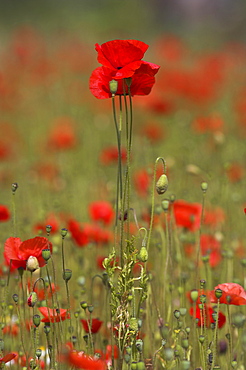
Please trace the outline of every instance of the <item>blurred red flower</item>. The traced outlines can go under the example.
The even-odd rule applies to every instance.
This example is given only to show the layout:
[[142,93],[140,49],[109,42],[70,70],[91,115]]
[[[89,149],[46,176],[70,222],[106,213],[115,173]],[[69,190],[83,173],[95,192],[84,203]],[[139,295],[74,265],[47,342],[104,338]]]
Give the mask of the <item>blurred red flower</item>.
[[220,303],[236,305],[245,305],[246,303],[246,293],[243,287],[240,285],[236,283],[223,283],[225,284],[220,284],[214,288],[214,290],[210,292],[210,299],[212,303],[217,303],[218,299],[215,294],[215,291],[218,289],[222,290],[222,295],[220,299],[219,298]]
[[144,125],[140,133],[149,139],[151,143],[155,143],[159,141],[162,141],[164,136],[164,130],[162,126],[159,123],[155,122],[151,122],[149,123]]
[[8,208],[4,205],[0,205],[0,222],[4,222],[9,220],[10,218],[10,212]]
[[105,225],[109,225],[113,219],[114,215],[114,211],[111,204],[109,202],[105,201],[94,201],[96,202],[92,202],[89,206],[89,212],[90,216],[93,221],[100,221],[104,223]]
[[42,249],[50,249],[52,253],[52,244],[47,238],[43,237],[37,237],[30,239],[26,240],[22,242],[20,238],[11,237],[6,240],[4,247],[4,256],[6,261],[9,266],[11,259],[12,261],[11,265],[13,268],[17,268],[21,267],[25,269],[28,258],[32,256],[37,258],[39,265],[39,267],[43,267],[46,263],[42,256]]
[[213,132],[220,131],[223,129],[224,123],[223,119],[219,116],[214,114],[214,115],[202,117],[199,117],[194,120],[192,124],[192,128],[198,133]]
[[65,150],[70,149],[76,146],[77,142],[77,136],[75,132],[74,123],[70,117],[60,117],[55,120],[54,126],[51,130],[48,140],[48,147],[53,149],[56,150]]
[[[115,146],[109,146],[111,147],[104,148],[101,153],[100,156],[100,162],[105,165],[108,165],[113,164],[118,162],[118,148]],[[126,150],[125,148],[121,148],[121,154],[122,162],[124,163],[126,162],[127,154]]]
[[40,222],[34,225],[34,229],[37,233],[38,232],[46,234],[47,233],[46,228],[47,225],[50,225],[51,227],[51,233],[55,233],[59,228],[59,223],[57,217],[53,214],[49,214],[51,215],[48,215],[45,221],[45,222],[42,223]]
[[200,227],[201,218],[202,210],[202,205],[197,203],[189,203],[183,200],[176,200],[173,205],[174,217],[175,217],[176,225],[187,229],[190,231],[195,231],[199,229]]
[[209,255],[209,263],[211,267],[216,267],[221,261],[222,257],[220,251],[221,245],[219,241],[214,237],[212,235],[204,234],[202,234],[200,240],[200,244],[202,256]]
[[73,219],[70,219],[68,222],[67,229],[68,227],[69,232],[71,232],[72,237],[78,246],[82,247],[88,244],[89,240],[88,236],[83,227],[79,222]]
[[[215,312],[212,307],[205,305],[205,318],[204,315],[204,311],[201,309],[196,305],[196,313],[197,325],[200,327],[205,324],[204,323],[204,322],[206,318],[206,327],[208,328],[212,325],[210,324],[215,324],[215,321],[213,317],[213,313]],[[223,327],[226,321],[226,317],[223,313],[219,311],[218,323],[218,327],[221,328]],[[193,318],[194,314],[194,310],[192,306],[190,309],[190,314]]]
[[[93,332],[93,334],[98,332],[101,327],[101,326],[103,322],[96,318],[93,318],[91,322],[91,325],[90,329],[92,334]],[[88,322],[86,319],[81,319],[81,322],[86,333],[89,333],[89,329]],[[89,321],[89,326],[90,324],[90,319]]]
[[46,323],[53,322],[51,323],[63,321],[70,318],[70,314],[69,314],[67,309],[55,309],[44,307],[40,307],[38,308],[40,312],[44,317],[41,321],[45,323]]
[[77,368],[85,370],[106,370],[106,363],[100,359],[96,359],[92,357],[86,355],[82,352],[70,351],[66,357],[65,360],[67,362],[71,365],[75,366]]

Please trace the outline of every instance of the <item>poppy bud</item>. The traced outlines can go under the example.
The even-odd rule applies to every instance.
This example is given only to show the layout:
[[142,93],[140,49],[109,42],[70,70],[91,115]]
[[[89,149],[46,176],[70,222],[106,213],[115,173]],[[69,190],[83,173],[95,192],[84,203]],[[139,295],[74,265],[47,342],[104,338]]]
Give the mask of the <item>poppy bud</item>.
[[145,370],[145,363],[143,361],[139,361],[138,363],[137,361],[137,370]]
[[37,314],[33,316],[33,323],[37,328],[40,324],[40,320],[41,321],[40,315]]
[[206,193],[206,192],[208,188],[208,183],[206,182],[202,182],[201,184],[201,188],[204,193]]
[[88,308],[89,313],[92,313],[94,309],[94,306],[92,305],[88,305],[87,310]]
[[181,369],[184,370],[189,370],[190,368],[190,361],[186,360],[183,360],[181,363],[181,367],[182,365]]
[[205,340],[205,336],[204,335],[200,335],[199,337],[199,341],[202,345],[203,344]]
[[117,91],[118,87],[118,81],[116,80],[112,80],[110,81],[109,82],[109,88],[112,95],[115,95]]
[[31,292],[28,298],[27,302],[29,307],[34,307],[34,306],[36,303],[38,299],[37,300],[37,296],[36,292]]
[[33,256],[30,256],[27,261],[26,265],[26,269],[31,272],[33,272],[38,269],[39,269],[39,264],[37,258]]
[[184,338],[186,339],[182,339],[181,344],[184,349],[188,349],[189,345],[188,339]]
[[45,325],[44,327],[44,331],[46,335],[48,335],[51,329],[49,325]]
[[17,303],[19,298],[17,294],[13,294],[12,299],[13,297],[14,302]]
[[147,262],[148,258],[148,252],[145,246],[142,246],[138,255],[138,259],[142,262]]
[[162,207],[165,212],[167,212],[169,207],[169,200],[168,199],[164,199],[161,203]]
[[46,262],[50,259],[51,255],[50,249],[43,249],[42,252],[42,256],[43,258]]
[[174,313],[175,318],[178,319],[180,318],[180,311],[179,310],[175,310]]
[[65,269],[63,275],[63,279],[67,282],[71,279],[72,275],[72,270],[68,269]]
[[139,339],[137,340],[136,341],[136,347],[139,352],[142,352],[143,346],[143,340]]
[[13,195],[15,193],[18,187],[18,183],[12,183],[11,187]]
[[162,174],[156,184],[156,190],[159,195],[161,195],[165,193],[168,187],[168,180],[166,175],[164,174]]
[[187,312],[187,309],[185,308],[180,308],[180,312],[181,316],[185,316]]
[[168,361],[169,361],[173,360],[174,352],[172,348],[166,348],[164,351],[164,358]]

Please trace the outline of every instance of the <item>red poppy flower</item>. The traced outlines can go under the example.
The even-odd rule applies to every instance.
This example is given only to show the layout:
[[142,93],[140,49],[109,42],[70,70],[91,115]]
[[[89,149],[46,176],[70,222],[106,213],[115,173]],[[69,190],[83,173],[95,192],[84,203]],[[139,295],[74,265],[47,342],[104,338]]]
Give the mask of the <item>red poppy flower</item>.
[[209,254],[209,263],[211,267],[216,267],[221,261],[222,257],[220,251],[221,244],[220,243],[216,238],[211,235],[203,234],[200,239],[200,243],[202,255],[204,256],[208,254]]
[[94,201],[96,202],[92,202],[89,206],[89,212],[90,216],[93,221],[101,221],[106,225],[110,224],[113,219],[114,215],[114,212],[112,206],[109,202],[105,201]]
[[76,145],[77,141],[76,135],[74,127],[74,123],[70,117],[61,117],[57,119],[56,118],[55,124],[51,131],[49,135],[48,144],[49,148],[53,148],[55,150],[65,150],[73,148]]
[[176,200],[173,205],[174,215],[177,227],[178,226],[180,226],[186,228],[191,231],[195,231],[199,229],[200,228],[200,224],[202,211],[202,205],[197,203],[189,203],[183,200]]
[[[89,84],[91,92],[96,98],[100,99],[104,99],[111,98],[112,94],[110,90],[109,82],[114,79],[114,75],[111,70],[107,69],[103,67],[97,67],[92,73]],[[153,86],[155,82],[153,71],[149,66],[142,65],[135,73],[132,77],[131,84],[130,88],[131,96],[138,95],[147,95],[150,93]],[[117,90],[115,95],[124,95],[124,90],[127,94],[128,89],[124,81],[125,80],[119,80]]]
[[[213,315],[214,311],[212,307],[207,307],[209,306],[205,305],[206,325],[207,329],[208,328],[212,325],[210,324],[215,324],[215,319],[214,321]],[[196,307],[196,314],[197,324],[200,328],[202,326],[205,320],[204,313],[197,305]],[[226,321],[226,317],[223,313],[219,311],[218,322],[218,327],[221,328],[223,327]],[[194,311],[192,306],[190,309],[190,314],[193,318],[194,315]]]
[[15,353],[10,353],[4,356],[5,357],[0,358],[0,363],[3,364],[1,363],[6,363],[10,361],[16,357],[18,355]]
[[0,205],[0,222],[4,222],[9,220],[10,218],[10,213],[9,209],[5,206],[4,205]]
[[151,143],[155,143],[160,141],[163,140],[164,134],[163,126],[162,128],[161,125],[156,122],[152,122],[148,124],[147,124],[142,128],[141,133],[150,140]]
[[224,122],[221,117],[220,117],[216,115],[212,115],[212,116],[203,117],[199,117],[193,122],[192,126],[194,130],[195,131],[199,133],[212,132],[214,132],[222,130],[224,125]]
[[[101,326],[103,322],[96,318],[93,318],[92,320],[90,330],[91,328],[91,333],[93,333],[93,334],[98,332],[101,327]],[[89,329],[88,322],[86,319],[81,319],[81,322],[85,331],[87,332],[85,333],[89,333]],[[90,325],[90,321],[89,319],[89,323]]]
[[55,309],[44,307],[40,307],[38,308],[40,312],[44,317],[41,321],[45,323],[46,323],[53,322],[51,323],[63,321],[70,318],[70,314],[69,314],[67,309]]
[[[104,149],[103,149],[100,155],[100,162],[105,165],[108,165],[113,164],[118,162],[118,148],[115,146],[111,146]],[[127,153],[125,148],[121,148],[121,156],[123,164],[125,162],[126,162]]]
[[40,222],[34,225],[34,229],[36,232],[45,233],[45,234],[47,233],[46,228],[47,225],[50,225],[51,227],[51,232],[54,233],[59,230],[59,223],[57,218],[54,214],[50,214],[43,223]]
[[37,258],[39,265],[39,267],[43,267],[46,263],[42,256],[42,249],[50,249],[52,253],[52,245],[47,238],[43,237],[36,237],[22,242],[20,238],[11,237],[6,240],[4,247],[4,256],[7,263],[10,264],[10,260],[12,260],[11,267],[16,268],[22,267],[25,269],[28,258],[32,256]]
[[92,357],[86,355],[82,352],[70,351],[66,359],[66,360],[70,365],[74,365],[77,368],[85,370],[106,370],[106,363],[100,359],[96,359]]
[[154,74],[158,72],[159,66],[140,60],[143,58],[144,54],[148,48],[148,45],[140,41],[136,40],[115,40],[104,43],[101,46],[97,43],[95,48],[98,53],[98,62],[108,69],[109,69],[112,75],[112,79],[122,79],[132,77],[139,68],[143,65],[147,65],[152,69]]
[[89,241],[88,236],[84,230],[83,226],[81,226],[79,222],[73,219],[70,219],[68,222],[67,228],[71,233],[72,237],[76,243],[79,247],[83,247],[88,244]]
[[220,284],[214,288],[214,290],[210,292],[210,299],[212,303],[216,303],[218,302],[218,298],[216,297],[215,292],[218,288],[222,290],[222,295],[220,299],[219,298],[220,303],[236,305],[245,305],[246,303],[246,293],[243,287],[240,285],[236,283],[223,283],[225,284]]

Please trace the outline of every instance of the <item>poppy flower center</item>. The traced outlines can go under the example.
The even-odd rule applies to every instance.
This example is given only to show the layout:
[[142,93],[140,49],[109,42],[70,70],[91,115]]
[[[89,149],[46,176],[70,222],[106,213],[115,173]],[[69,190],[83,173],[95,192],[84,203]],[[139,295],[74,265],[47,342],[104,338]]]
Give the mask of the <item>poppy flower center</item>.
[[122,69],[124,67],[117,67],[118,70]]

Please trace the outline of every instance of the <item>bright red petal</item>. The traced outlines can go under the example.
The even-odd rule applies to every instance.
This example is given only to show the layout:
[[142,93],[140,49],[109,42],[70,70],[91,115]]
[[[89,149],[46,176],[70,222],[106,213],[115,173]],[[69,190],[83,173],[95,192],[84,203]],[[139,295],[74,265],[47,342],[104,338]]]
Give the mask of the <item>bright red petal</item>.
[[18,254],[19,248],[22,242],[20,238],[11,237],[7,239],[4,246],[4,255],[7,262],[9,263],[10,260],[18,260]]
[[133,62],[141,60],[143,58],[144,54],[148,48],[148,45],[140,41],[134,40],[114,40],[105,43],[101,45],[96,44],[96,49],[98,53],[98,62],[108,68],[113,69],[118,69],[123,67]]
[[2,358],[1,357],[1,362],[7,363],[8,362],[15,358],[15,357],[18,355],[14,353],[10,353],[6,355]]
[[26,260],[31,256],[33,256],[39,258],[42,256],[42,249],[46,249],[51,247],[51,244],[47,238],[43,237],[36,237],[22,242],[19,248],[19,252],[18,254],[20,259],[22,260]]

